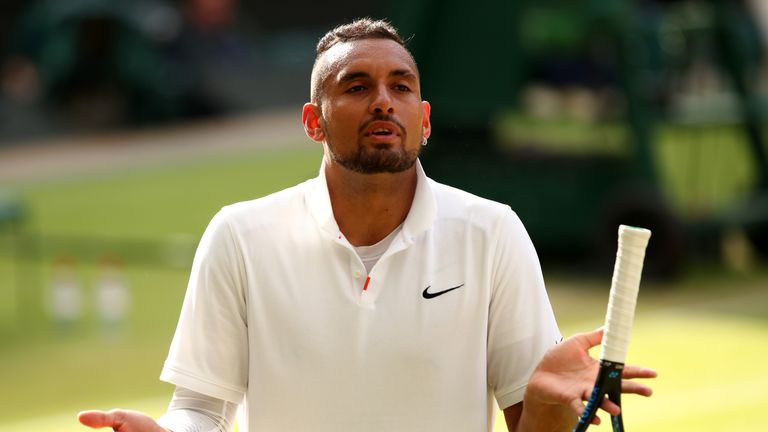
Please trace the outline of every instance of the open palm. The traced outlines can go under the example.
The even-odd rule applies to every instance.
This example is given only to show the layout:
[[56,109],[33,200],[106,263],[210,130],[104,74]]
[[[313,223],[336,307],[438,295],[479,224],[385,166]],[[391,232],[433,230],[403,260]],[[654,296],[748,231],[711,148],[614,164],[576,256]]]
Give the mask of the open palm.
[[[591,332],[574,335],[548,351],[536,369],[529,382],[529,394],[544,404],[569,406],[577,415],[581,415],[585,408],[583,402],[589,398],[599,369],[599,362],[589,355],[588,350],[601,343],[603,333],[601,329]],[[631,380],[637,378],[654,378],[657,374],[653,370],[627,364],[623,370],[622,393],[630,393],[645,396],[650,396],[652,392],[651,388],[643,384]],[[621,410],[618,406],[606,398],[600,407],[611,415],[618,415]],[[594,422],[599,423],[597,416]]]

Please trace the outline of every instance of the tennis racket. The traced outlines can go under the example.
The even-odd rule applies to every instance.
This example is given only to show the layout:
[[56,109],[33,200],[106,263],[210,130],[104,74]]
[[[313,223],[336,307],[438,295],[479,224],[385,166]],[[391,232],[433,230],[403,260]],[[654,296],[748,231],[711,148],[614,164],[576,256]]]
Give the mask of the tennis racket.
[[[599,407],[606,396],[617,405],[621,407],[621,395],[622,373],[628,348],[645,252],[651,233],[648,229],[620,225],[619,230],[618,247],[604,328],[604,334],[601,346],[600,366],[597,378],[585,410],[572,432],[585,432],[594,418]],[[611,417],[613,432],[624,432],[622,414]]]

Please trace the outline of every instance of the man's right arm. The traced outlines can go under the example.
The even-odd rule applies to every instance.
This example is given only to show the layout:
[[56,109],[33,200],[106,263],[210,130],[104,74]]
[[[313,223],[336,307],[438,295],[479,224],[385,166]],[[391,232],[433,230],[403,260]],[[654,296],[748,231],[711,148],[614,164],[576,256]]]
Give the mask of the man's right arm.
[[112,427],[116,432],[190,432],[206,431],[227,432],[232,430],[237,409],[237,404],[226,401],[192,391],[178,386],[175,391],[167,412],[156,421],[149,416],[140,412],[127,410],[95,411],[88,411],[80,413],[78,418],[81,423],[92,428]]
[[232,431],[238,406],[237,404],[220,399],[177,386],[167,412],[158,420],[158,424],[173,432],[191,432],[204,431],[227,432]]

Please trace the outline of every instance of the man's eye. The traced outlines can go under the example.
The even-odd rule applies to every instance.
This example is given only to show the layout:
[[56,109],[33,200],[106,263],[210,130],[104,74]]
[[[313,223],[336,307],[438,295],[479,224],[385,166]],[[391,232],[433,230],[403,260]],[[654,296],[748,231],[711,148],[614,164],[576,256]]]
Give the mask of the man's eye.
[[399,91],[408,92],[410,91],[410,89],[407,85],[401,84],[395,86],[395,89]]
[[365,87],[361,85],[356,85],[351,87],[346,90],[347,93],[353,93],[361,91],[365,89]]

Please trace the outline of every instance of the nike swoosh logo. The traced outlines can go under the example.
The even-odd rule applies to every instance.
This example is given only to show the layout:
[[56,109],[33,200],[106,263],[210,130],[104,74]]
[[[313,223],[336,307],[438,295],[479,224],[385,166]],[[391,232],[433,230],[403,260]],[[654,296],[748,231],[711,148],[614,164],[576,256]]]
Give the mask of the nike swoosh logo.
[[439,296],[448,292],[461,288],[465,284],[461,284],[461,285],[441,291],[431,293],[428,291],[431,286],[426,287],[423,292],[422,294],[423,298],[427,299],[431,299]]

